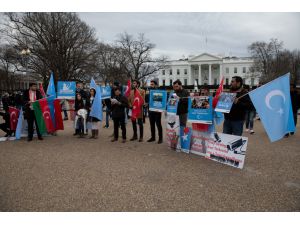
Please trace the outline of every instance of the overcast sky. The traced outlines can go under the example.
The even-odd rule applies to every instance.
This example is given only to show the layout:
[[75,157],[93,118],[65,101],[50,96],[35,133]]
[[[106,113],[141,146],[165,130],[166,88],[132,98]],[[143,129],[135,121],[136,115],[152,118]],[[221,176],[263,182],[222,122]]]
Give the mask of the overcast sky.
[[117,34],[121,33],[125,31],[130,34],[144,33],[149,40],[156,45],[155,51],[153,52],[155,56],[162,55],[166,55],[173,59],[181,58],[183,55],[198,54],[205,52],[239,56],[248,56],[247,46],[254,41],[267,41],[271,38],[277,38],[284,41],[284,47],[290,49],[300,49],[300,13],[110,13],[79,13],[80,17],[91,26],[95,28],[99,39],[107,43],[111,43],[117,39]]

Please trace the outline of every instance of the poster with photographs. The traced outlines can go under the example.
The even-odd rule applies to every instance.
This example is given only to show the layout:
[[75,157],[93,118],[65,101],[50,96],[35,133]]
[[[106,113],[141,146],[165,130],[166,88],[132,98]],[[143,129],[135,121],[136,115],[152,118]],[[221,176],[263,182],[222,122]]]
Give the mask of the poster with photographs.
[[190,152],[199,155],[204,156],[208,159],[228,165],[237,168],[242,169],[244,165],[245,158],[248,140],[248,138],[246,137],[231,135],[215,132],[210,133],[206,132],[192,131],[191,150]]
[[179,116],[172,114],[167,113],[166,124],[166,140],[168,147],[174,150],[179,150],[181,149],[180,144],[180,129],[179,120]]
[[194,123],[211,124],[212,124],[213,116],[212,100],[211,96],[193,96],[188,99],[188,122]]
[[175,93],[174,92],[170,92],[169,97],[167,104],[167,112],[168,114],[172,114],[176,115],[177,111],[177,108],[179,100]]
[[218,102],[216,106],[215,111],[219,112],[228,113],[230,112],[232,106],[236,96],[236,93],[228,93],[222,92],[219,98]]
[[166,110],[167,100],[167,94],[166,90],[150,90],[149,105],[149,111],[165,112],[164,111]]

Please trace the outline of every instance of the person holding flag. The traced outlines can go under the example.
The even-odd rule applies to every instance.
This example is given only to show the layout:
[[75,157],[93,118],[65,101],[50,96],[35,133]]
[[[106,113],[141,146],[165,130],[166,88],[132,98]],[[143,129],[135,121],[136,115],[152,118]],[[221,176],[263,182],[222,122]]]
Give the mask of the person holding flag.
[[244,122],[245,122],[246,111],[249,107],[251,101],[249,95],[247,95],[247,91],[243,88],[243,79],[239,76],[233,76],[231,82],[230,93],[236,93],[236,97],[229,113],[225,113],[225,119],[223,125],[223,133],[228,134],[240,136],[242,135],[243,131]]
[[36,130],[38,137],[39,140],[43,140],[41,133],[40,134],[39,129],[35,115],[32,103],[38,100],[43,98],[40,92],[37,88],[37,84],[35,83],[30,83],[29,85],[29,89],[24,91],[23,98],[23,102],[25,114],[25,118],[27,119],[28,125],[28,136],[27,140],[30,141],[32,141],[34,129],[33,128],[33,124],[35,123]]
[[[98,103],[96,98],[99,96],[96,96],[101,94],[97,92],[95,88],[90,88],[90,96],[88,101],[87,102],[88,111],[87,128],[90,129],[91,129],[92,135],[90,138],[98,139],[99,127],[99,123],[100,119],[93,115],[93,104],[99,104],[100,108],[102,105],[101,98],[100,100],[100,104],[99,101]],[[102,108],[98,110],[102,115]]]
[[140,135],[139,142],[143,142],[143,107],[145,100],[145,91],[141,89],[140,88],[140,81],[136,80],[133,80],[132,84],[133,90],[130,91],[130,94],[128,98],[129,102],[129,108],[133,109],[132,110],[132,113],[131,118],[133,130],[133,137],[129,140],[132,141],[136,140],[138,139],[137,130],[137,124],[138,122]]

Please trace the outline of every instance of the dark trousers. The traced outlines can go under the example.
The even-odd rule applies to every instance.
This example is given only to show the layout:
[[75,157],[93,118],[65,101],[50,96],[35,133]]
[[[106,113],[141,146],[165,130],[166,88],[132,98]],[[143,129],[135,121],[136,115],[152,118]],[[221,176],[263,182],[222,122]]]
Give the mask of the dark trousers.
[[186,127],[188,114],[186,112],[185,114],[181,114],[179,115],[179,119],[180,127]]
[[163,133],[162,129],[161,120],[161,113],[159,112],[155,112],[149,111],[149,118],[151,130],[151,138],[154,139],[155,139],[156,135],[155,134],[155,124],[156,124],[158,131],[159,140],[162,140]]
[[4,131],[7,135],[11,135],[12,132],[9,130],[9,128],[6,123],[2,123],[1,125],[0,123],[0,129]]
[[243,120],[239,121],[237,121],[225,120],[223,126],[223,133],[228,134],[240,136],[242,136],[243,130],[244,121]]
[[119,133],[119,128],[121,125],[122,134],[122,138],[125,139],[126,139],[126,133],[125,118],[113,118],[114,126],[114,138],[117,139],[118,139]]
[[35,125],[38,137],[41,137],[41,134],[40,134],[36,119],[35,115],[33,110],[29,110],[28,115],[27,121],[28,125],[28,138],[31,139],[33,138],[33,133],[34,131],[33,126],[35,122]]
[[137,137],[137,124],[138,122],[140,134],[140,138],[143,138],[143,119],[141,118],[139,118],[135,120],[132,120],[133,132],[134,133],[133,136],[136,137]]

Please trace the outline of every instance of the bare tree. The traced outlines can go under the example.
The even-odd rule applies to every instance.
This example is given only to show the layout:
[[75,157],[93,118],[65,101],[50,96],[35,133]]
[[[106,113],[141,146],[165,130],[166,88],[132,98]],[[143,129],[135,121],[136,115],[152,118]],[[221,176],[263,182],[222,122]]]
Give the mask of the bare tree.
[[14,86],[16,80],[14,77],[14,75],[16,71],[17,70],[15,66],[17,61],[18,61],[18,55],[14,48],[12,48],[8,45],[4,45],[0,47],[0,78],[1,86],[8,90],[12,90]]
[[128,75],[132,79],[136,79],[140,80],[144,78],[153,74],[163,67],[164,67],[166,59],[165,57],[157,58],[152,58],[151,54],[153,49],[154,49],[155,45],[145,38],[145,34],[139,34],[136,39],[131,35],[125,32],[126,33],[120,34],[119,38],[116,43],[119,48],[122,49],[123,53],[122,55],[126,58],[121,58],[120,63],[125,69]]
[[97,42],[94,30],[81,20],[76,13],[6,13],[7,21],[4,25],[5,34],[12,45],[20,51],[25,48],[31,51],[28,62],[28,68],[31,72],[40,76],[46,82],[49,78],[50,70],[55,74],[55,81],[60,80],[84,80],[87,74],[93,74],[96,68],[94,64],[95,58],[95,47]]

